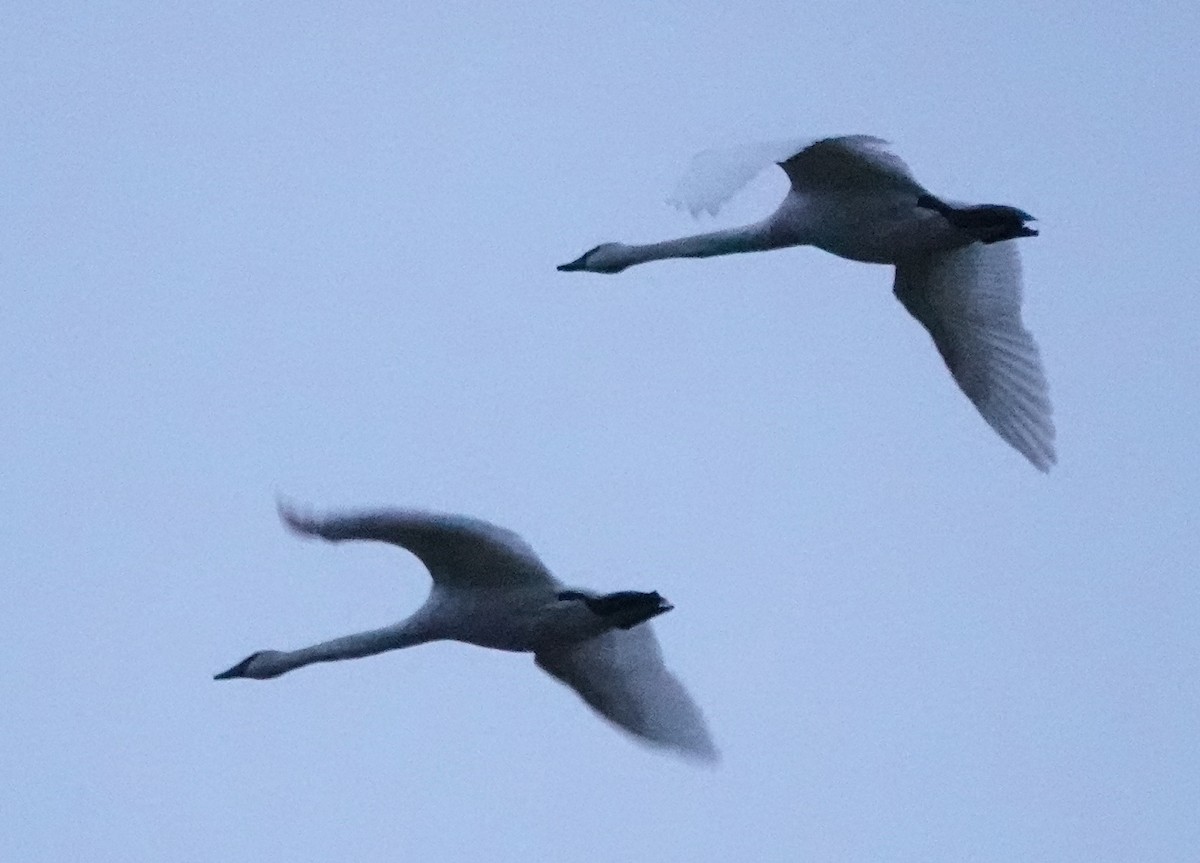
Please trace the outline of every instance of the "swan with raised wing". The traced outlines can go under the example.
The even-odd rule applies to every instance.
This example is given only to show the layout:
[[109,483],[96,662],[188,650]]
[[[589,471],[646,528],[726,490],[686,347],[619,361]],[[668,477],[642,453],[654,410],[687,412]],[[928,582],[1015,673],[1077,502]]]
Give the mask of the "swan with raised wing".
[[1039,352],[1021,317],[1021,268],[1015,239],[1037,235],[1030,214],[1009,205],[949,203],[926,190],[881,139],[862,134],[804,141],[792,140],[698,154],[669,201],[697,216],[703,211],[714,215],[723,203],[763,169],[778,164],[792,184],[779,208],[766,219],[749,225],[649,244],[603,243],[557,269],[612,274],[645,262],[670,258],[703,257],[810,245],[851,260],[895,266],[894,293],[906,310],[925,327],[959,386],[994,430],[1037,468],[1046,472],[1056,461],[1051,403]]
[[512,532],[475,518],[414,510],[372,510],[319,518],[280,503],[280,517],[296,534],[333,541],[370,540],[394,544],[414,554],[428,570],[433,582],[428,599],[413,615],[399,623],[290,651],[268,650],[255,652],[214,679],[270,679],[310,664],[363,657],[438,640],[453,640],[506,651],[532,652],[539,667],[572,689],[601,716],[642,741],[703,760],[714,760],[717,754],[699,708],[676,677],[666,667],[649,620],[673,608],[658,592],[623,591],[605,594],[565,587],[553,576],[528,544]]

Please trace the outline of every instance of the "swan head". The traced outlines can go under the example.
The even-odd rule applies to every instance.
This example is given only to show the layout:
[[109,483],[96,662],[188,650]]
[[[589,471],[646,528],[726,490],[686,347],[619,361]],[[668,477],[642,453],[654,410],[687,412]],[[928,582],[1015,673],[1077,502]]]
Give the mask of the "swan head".
[[631,264],[627,252],[628,247],[621,243],[603,243],[589,250],[574,261],[558,266],[557,271],[564,272],[582,271],[609,274],[619,273]]
[[918,196],[917,207],[937,211],[953,226],[978,241],[987,244],[1025,237],[1038,236],[1039,231],[1026,224],[1037,219],[1025,211],[1012,206],[992,204],[965,206],[950,205],[928,194]]
[[227,670],[214,676],[214,680],[221,680],[241,678],[261,679],[271,679],[284,673],[287,669],[279,660],[283,654],[278,651],[265,650],[254,653]]
[[581,601],[593,615],[602,619],[613,628],[629,629],[652,618],[672,610],[673,606],[658,592],[623,591],[601,595],[589,595],[578,591],[569,590],[558,593],[559,601]]

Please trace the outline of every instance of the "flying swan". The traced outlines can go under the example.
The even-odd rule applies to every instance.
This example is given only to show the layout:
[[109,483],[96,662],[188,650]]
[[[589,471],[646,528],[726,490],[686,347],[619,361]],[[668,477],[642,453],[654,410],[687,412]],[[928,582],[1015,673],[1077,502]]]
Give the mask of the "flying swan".
[[264,650],[253,654],[214,678],[220,680],[237,678],[270,679],[309,664],[363,657],[437,640],[453,640],[506,651],[532,652],[539,667],[575,691],[591,708],[618,727],[648,743],[702,760],[715,761],[717,754],[700,711],[678,679],[665,667],[657,640],[647,621],[673,608],[659,593],[630,591],[602,594],[563,587],[519,535],[479,519],[414,510],[375,510],[319,518],[280,503],[280,517],[296,534],[333,541],[370,540],[394,544],[414,554],[430,572],[433,584],[427,600],[411,617],[398,623],[291,651]]
[[917,182],[904,162],[886,149],[886,142],[872,136],[854,135],[807,141],[794,140],[700,153],[668,201],[698,217],[702,210],[715,215],[724,202],[762,170],[776,163],[786,173],[792,187],[777,210],[765,220],[746,226],[643,245],[604,242],[557,270],[617,273],[633,265],[666,258],[701,257],[811,245],[852,261],[895,265],[894,293],[904,307],[926,328],[957,383],[992,428],[1042,472],[1056,462],[1051,403],[1038,349],[1021,318],[1021,268],[1015,238],[1037,236],[1030,214],[1010,206],[954,204],[937,198]]

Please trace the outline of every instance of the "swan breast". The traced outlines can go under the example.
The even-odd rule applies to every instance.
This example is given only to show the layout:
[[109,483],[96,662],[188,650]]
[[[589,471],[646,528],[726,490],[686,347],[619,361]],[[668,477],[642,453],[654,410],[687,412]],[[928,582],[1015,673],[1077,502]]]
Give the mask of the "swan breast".
[[539,588],[526,590],[499,589],[437,590],[430,600],[427,609],[441,638],[512,652],[534,652],[547,647],[574,643],[594,637],[610,629],[611,624],[590,611],[584,603],[559,600],[556,591]]
[[870,192],[815,196],[792,192],[788,195],[773,220],[782,240],[811,245],[843,258],[864,263],[889,264],[965,245],[970,239],[952,228],[942,217],[932,211],[917,207],[915,196],[904,194],[886,195]]

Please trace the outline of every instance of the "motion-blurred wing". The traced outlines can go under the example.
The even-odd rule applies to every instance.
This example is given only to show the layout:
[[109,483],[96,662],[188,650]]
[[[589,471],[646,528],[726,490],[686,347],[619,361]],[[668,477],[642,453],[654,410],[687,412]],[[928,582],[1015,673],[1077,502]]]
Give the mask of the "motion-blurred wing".
[[761,171],[772,165],[779,165],[788,176],[794,191],[804,193],[858,190],[883,193],[899,190],[920,194],[925,191],[915,180],[904,162],[886,149],[886,141],[871,136],[853,135],[816,139],[796,139],[705,151],[697,155],[667,201],[695,216],[704,210],[714,215],[726,201]]
[[928,330],[957,383],[996,432],[1040,470],[1047,472],[1056,460],[1054,444],[1055,433],[1048,387],[1036,344],[1021,319],[1021,266],[1015,241],[986,245],[975,243],[953,251],[897,266],[894,293],[907,310]]
[[331,541],[354,540],[372,540],[394,544],[411,552],[427,567],[435,583],[451,586],[490,587],[546,584],[556,587],[558,583],[529,545],[515,533],[480,519],[415,510],[378,510],[323,516],[302,513],[281,503],[279,509],[281,517],[292,530],[302,535],[315,536]]
[[664,665],[660,648],[650,625],[642,624],[627,630],[615,630],[573,646],[537,652],[535,660],[538,666],[577,692],[594,710],[621,729],[653,745],[672,749],[693,758],[714,762],[718,756],[700,710],[681,683]]
[[776,165],[792,157],[810,144],[811,140],[792,139],[785,141],[768,142],[729,148],[706,150],[693,157],[689,167],[667,200],[671,205],[697,216],[704,211],[714,216],[724,203],[765,168]]

